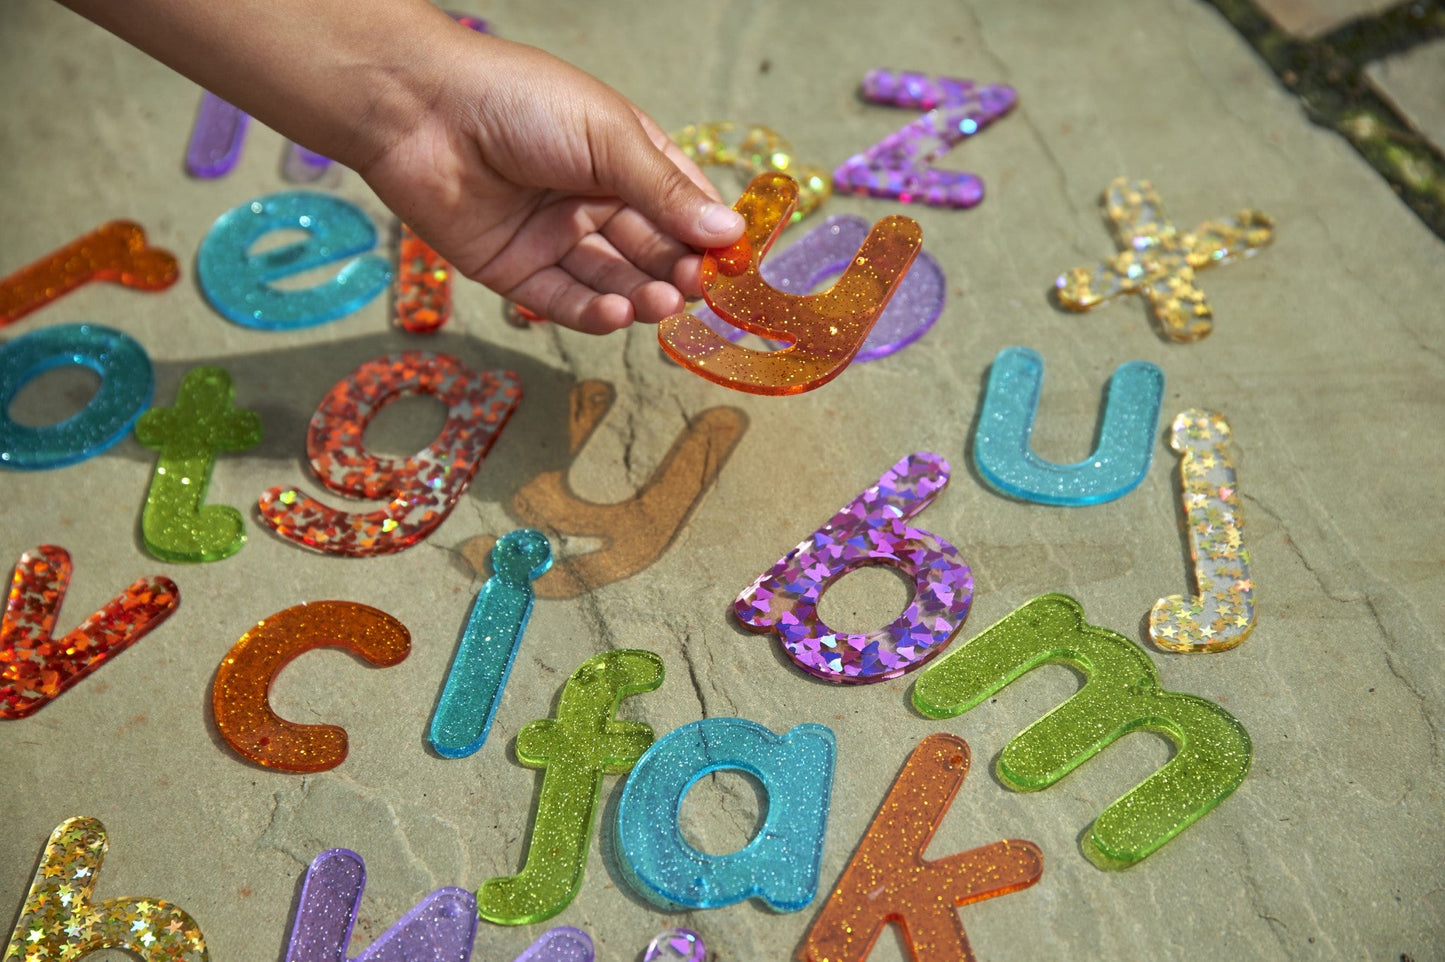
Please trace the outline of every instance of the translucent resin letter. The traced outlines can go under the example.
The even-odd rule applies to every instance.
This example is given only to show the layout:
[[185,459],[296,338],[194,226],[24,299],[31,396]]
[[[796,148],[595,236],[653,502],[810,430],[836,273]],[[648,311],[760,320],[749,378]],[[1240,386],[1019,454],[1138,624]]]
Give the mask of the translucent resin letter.
[[284,666],[303,653],[322,647],[338,647],[353,652],[374,666],[385,667],[404,661],[410,650],[410,633],[397,619],[377,609],[353,602],[325,601],[297,605],[274,614],[243,635],[220,664],[215,677],[212,706],[219,733],[239,755],[262,766],[303,773],[322,771],[338,766],[348,754],[348,738],[345,729],[331,725],[299,724],[282,719],[271,709],[268,696],[271,685]]
[[41,544],[35,551],[22,554],[14,570],[0,629],[0,719],[17,719],[31,715],[102,666],[170,617],[180,602],[179,590],[173,581],[161,575],[139,579],[65,636],[55,640],[53,633],[72,573],[71,555],[62,547]]
[[1035,843],[1013,838],[931,861],[922,857],[963,783],[970,766],[970,750],[963,738],[940,732],[923,739],[909,757],[797,954],[799,962],[863,962],[889,922],[897,925],[915,962],[975,959],[956,907],[1028,888],[1041,878],[1044,857]]
[[972,709],[1032,669],[1047,663],[1066,663],[1086,675],[1085,685],[1077,692],[1011,740],[1001,754],[996,769],[1001,780],[1016,791],[1046,789],[1121,736],[1137,730],[1153,731],[1169,739],[1177,749],[1174,758],[1099,814],[1084,844],[1086,854],[1102,868],[1125,868],[1148,856],[1227,797],[1245,778],[1253,752],[1247,732],[1228,712],[1204,698],[1161,690],[1153,663],[1141,648],[1115,632],[1088,624],[1077,600],[1052,593],[1035,598],[925,671],[914,686],[913,704],[932,718],[950,718]]
[[527,924],[545,920],[568,906],[581,884],[603,775],[626,773],[653,743],[653,731],[647,724],[615,720],[620,701],[629,695],[656,689],[664,678],[662,660],[650,652],[622,649],[597,655],[582,664],[565,683],[555,718],[531,722],[520,731],[515,742],[518,759],[525,766],[545,769],[525,865],[519,875],[489,879],[478,891],[480,917],[498,924]]
[[146,548],[156,557],[175,562],[217,561],[238,552],[245,542],[245,522],[239,511],[229,506],[203,504],[218,450],[242,451],[261,442],[263,425],[254,411],[236,409],[230,375],[222,368],[201,366],[188,372],[179,390],[175,407],[149,409],[137,422],[136,433],[139,443],[161,451],[142,514],[142,532]]
[[774,352],[752,351],[732,344],[697,317],[686,313],[664,319],[657,330],[661,346],[675,361],[710,381],[747,393],[777,395],[801,393],[821,386],[841,373],[857,354],[922,246],[922,232],[915,221],[894,215],[876,223],[847,269],[829,290],[816,294],[787,294],[769,285],[760,273],[760,263],[796,205],[798,184],[782,174],[757,176],[734,206],[747,222],[743,237],[730,248],[705,252],[702,265],[702,285],[707,303],[726,323],[790,346]]
[[1086,459],[1064,466],[1041,458],[1032,450],[1031,437],[1043,379],[1043,359],[1030,348],[1014,347],[1001,350],[993,363],[974,441],[974,460],[985,481],[1007,495],[1044,504],[1076,506],[1103,503],[1122,497],[1141,483],[1150,466],[1164,385],[1164,374],[1157,365],[1139,360],[1119,365],[1111,379],[1097,446]]
[[115,283],[137,290],[158,291],[170,287],[180,276],[176,257],[168,251],[148,246],[143,227],[130,221],[112,221],[14,273],[0,279],[0,328],[11,323],[85,284],[97,280]]
[[[757,896],[777,911],[796,911],[810,903],[816,893],[837,748],[832,730],[818,724],[800,724],[781,736],[754,722],[738,718],[711,718],[685,725],[665,735],[640,760],[625,784],[617,815],[616,838],[623,870],[637,892],[666,907],[717,908]],[[698,779],[718,770],[741,770],[757,778],[768,792],[767,818],[755,837],[740,850],[722,856],[699,852],[682,837],[679,820],[684,797]]]
[[[366,304],[391,283],[391,267],[385,259],[370,253],[378,241],[374,224],[360,208],[340,198],[315,192],[297,191],[269,195],[241,205],[222,215],[201,243],[197,259],[197,277],[208,300],[221,315],[243,326],[271,330],[287,330],[311,326],[346,316]],[[274,282],[350,258],[334,278],[304,290],[286,290],[273,286]],[[306,231],[307,239],[254,254],[250,251],[264,235],[285,229]]]
[[[367,362],[332,388],[321,403],[308,428],[307,448],[313,470],[323,485],[346,496],[390,501],[383,509],[350,513],[329,507],[293,487],[272,487],[258,499],[261,518],[289,540],[322,553],[358,556],[378,555],[403,550],[426,538],[448,517],[521,399],[521,385],[516,373],[503,370],[473,372],[451,355],[409,352]],[[434,443],[407,459],[372,455],[364,446],[365,427],[382,407],[403,395],[432,394],[448,406],[447,419]]]
[[[920,666],[941,651],[966,619],[973,595],[972,572],[953,545],[929,532],[906,523],[930,504],[946,486],[950,471],[947,461],[936,455],[919,451],[900,460],[873,485],[782,558],[738,597],[733,608],[740,624],[754,631],[775,633],[791,659],[803,670],[829,681],[849,683],[873,682],[893,678]],[[907,608],[894,622],[876,632],[841,633],[822,622],[816,607],[829,586],[852,570],[868,565],[887,565],[914,579],[913,595]]]
[[532,583],[551,567],[552,553],[546,536],[535,530],[522,529],[505,535],[491,551],[493,574],[476,596],[427,736],[436,753],[451,759],[472,755],[484,744],[535,601]]
[[[96,456],[121,441],[152,398],[153,378],[150,361],[141,344],[122,332],[91,324],[64,324],[36,330],[0,345],[0,467],[23,469],[49,469],[76,463]],[[28,382],[49,370],[71,365],[88,367],[100,376],[100,388],[80,412],[62,421],[42,427],[22,426],[8,415],[9,405]]]
[[1272,241],[1274,221],[1261,211],[1246,208],[1232,218],[1202,223],[1191,232],[1181,231],[1166,218],[1158,193],[1149,182],[1117,178],[1110,183],[1104,194],[1104,207],[1121,252],[1093,268],[1077,267],[1058,277],[1055,283],[1059,304],[1069,310],[1086,311],[1125,295],[1143,296],[1164,337],[1176,342],[1192,342],[1212,332],[1212,312],[1204,294],[1195,284],[1195,271],[1255,253]]
[[[347,962],[347,950],[367,879],[361,855],[346,849],[330,849],[317,856],[307,870],[284,962]],[[474,897],[463,889],[446,886],[429,894],[350,962],[468,962],[471,956],[478,922]]]
[[1152,640],[1162,648],[1180,652],[1224,651],[1241,643],[1252,631],[1256,618],[1255,595],[1249,551],[1244,540],[1241,500],[1229,447],[1232,431],[1221,414],[1191,408],[1179,414],[1172,423],[1171,447],[1182,455],[1180,473],[1197,594],[1188,598],[1178,594],[1157,600],[1150,613],[1149,632]]
[[[93,951],[116,948],[132,953],[144,962],[206,962],[208,955],[202,934],[194,919],[175,905],[155,898],[110,898],[96,903],[92,897],[109,842],[103,825],[94,818],[76,817],[65,820],[51,833],[4,956],[4,962],[51,962],[77,959]],[[182,840],[170,838],[178,847]]]

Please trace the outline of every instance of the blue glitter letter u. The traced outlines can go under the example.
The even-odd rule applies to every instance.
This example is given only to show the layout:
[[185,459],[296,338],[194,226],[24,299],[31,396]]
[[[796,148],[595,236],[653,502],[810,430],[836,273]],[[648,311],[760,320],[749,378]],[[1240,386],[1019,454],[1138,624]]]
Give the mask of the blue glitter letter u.
[[1111,380],[1097,445],[1089,456],[1075,464],[1058,464],[1041,458],[1032,450],[1031,437],[1043,376],[1043,360],[1037,352],[1022,346],[1001,350],[992,366],[974,443],[974,460],[984,480],[1002,493],[1028,501],[1058,505],[1089,505],[1115,500],[1140,485],[1150,466],[1164,387],[1164,374],[1158,366],[1144,361],[1132,361],[1118,366]]

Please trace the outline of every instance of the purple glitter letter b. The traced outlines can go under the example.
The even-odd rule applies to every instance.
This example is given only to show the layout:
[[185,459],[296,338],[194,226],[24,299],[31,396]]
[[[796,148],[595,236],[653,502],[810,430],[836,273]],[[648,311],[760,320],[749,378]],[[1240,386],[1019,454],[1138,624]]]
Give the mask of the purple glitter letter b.
[[[734,612],[742,625],[755,631],[776,633],[789,656],[801,669],[831,682],[866,683],[893,678],[921,666],[944,648],[966,619],[973,595],[972,573],[955,547],[930,532],[909,526],[906,522],[929,505],[946,486],[951,468],[939,455],[919,451],[904,458],[818,530],[796,546],[738,597]],[[816,605],[829,586],[850,571],[869,565],[890,565],[914,581],[912,597],[904,613],[884,628],[863,634],[835,631],[820,620]]]
[[[346,951],[365,884],[365,870],[362,858],[348,849],[328,849],[316,857],[307,871],[286,955],[286,962],[347,962]],[[434,890],[351,962],[469,962],[479,918],[473,894],[459,888],[450,887]]]

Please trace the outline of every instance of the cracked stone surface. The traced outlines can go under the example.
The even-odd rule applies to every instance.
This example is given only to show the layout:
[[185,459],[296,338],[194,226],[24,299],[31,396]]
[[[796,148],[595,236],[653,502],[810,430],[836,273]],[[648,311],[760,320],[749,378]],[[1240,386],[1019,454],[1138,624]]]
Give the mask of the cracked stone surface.
[[[139,575],[165,573],[180,583],[183,603],[168,623],[31,719],[0,724],[8,804],[0,832],[0,905],[17,910],[48,831],[71,814],[100,817],[111,836],[98,894],[163,896],[199,920],[216,962],[272,962],[281,957],[305,862],[338,845],[362,853],[370,876],[352,955],[437,885],[476,886],[521,867],[541,776],[515,762],[516,731],[553,711],[562,682],[583,659],[608,648],[643,647],[663,657],[668,679],[659,691],[626,699],[620,713],[664,732],[701,717],[744,716],[780,732],[805,721],[830,725],[841,751],[821,873],[824,892],[835,881],[912,746],[940,726],[969,740],[975,766],[928,854],[943,855],[1011,836],[1034,840],[1046,855],[1038,886],[960,910],[980,959],[1427,959],[1445,956],[1445,673],[1439,656],[1445,620],[1445,332],[1438,295],[1444,249],[1341,138],[1309,124],[1297,103],[1208,5],[1191,1],[904,0],[881,29],[874,4],[686,5],[503,0],[468,5],[510,38],[546,47],[619,87],[670,129],[715,118],[767,124],[789,137],[802,160],[830,167],[904,124],[906,113],[860,102],[856,84],[875,65],[943,72],[1017,87],[1019,108],[943,161],[984,176],[988,197],[972,212],[911,209],[950,282],[940,322],[918,345],[795,399],[732,395],[665,362],[646,327],[601,339],[505,324],[497,296],[463,284],[448,329],[425,342],[392,331],[384,298],[336,324],[281,335],[242,329],[217,318],[193,285],[194,251],[215,217],[236,204],[281,188],[282,139],[254,125],[239,170],[219,182],[186,180],[180,169],[198,90],[47,0],[10,0],[0,18],[0,79],[10,93],[0,134],[0,272],[15,269],[111,218],[132,217],[181,259],[186,277],[163,295],[91,285],[0,333],[5,339],[52,324],[88,319],[125,330],[146,345],[156,367],[156,403],[168,403],[190,367],[220,363],[234,375],[238,404],[261,411],[267,436],[254,450],[219,459],[208,501],[241,507],[252,520],[248,546],[227,562],[179,567],[145,555],[137,524],[155,454],[129,439],[101,457],[54,472],[0,475],[0,562],[47,541],[71,550],[76,571],[59,625],[67,630]],[[1210,656],[1151,653],[1166,688],[1217,700],[1246,725],[1256,749],[1251,775],[1224,804],[1131,871],[1104,873],[1083,859],[1078,840],[1102,808],[1169,758],[1161,738],[1132,734],[1045,792],[1006,791],[991,770],[1007,740],[1078,687],[1072,671],[1046,666],[959,719],[932,722],[910,709],[910,679],[837,689],[797,672],[772,640],[742,631],[727,614],[736,593],[906,452],[930,449],[953,462],[952,484],[917,520],[959,546],[978,580],[974,609],[955,646],[1043,591],[1077,596],[1091,620],[1139,640],[1154,599],[1190,588],[1176,461],[1162,431],[1177,410],[1215,407],[1229,417],[1259,598],[1259,627],[1240,648]],[[468,760],[441,760],[425,748],[425,731],[479,578],[459,548],[474,537],[508,531],[510,496],[535,474],[567,464],[567,392],[584,377],[613,381],[618,401],[573,467],[571,482],[586,499],[621,500],[645,480],[688,418],[718,403],[744,408],[751,426],[680,536],[652,569],[572,601],[539,603],[485,747]],[[304,428],[324,390],[365,360],[418,345],[520,373],[526,397],[461,504],[426,544],[372,561],[319,557],[256,525],[249,506],[272,483],[314,484],[304,463]],[[1107,377],[1125,360],[1153,360],[1167,373],[1165,408],[1152,469],[1140,488],[1113,504],[1070,510],[1011,502],[980,485],[969,448],[989,361],[1012,344],[1040,350],[1047,366],[1034,444],[1042,457],[1071,462],[1087,453]],[[1055,275],[1114,252],[1097,199],[1117,175],[1150,178],[1182,226],[1256,206],[1277,219],[1278,240],[1255,258],[1201,274],[1217,329],[1193,346],[1161,342],[1136,298],[1082,317],[1053,310],[1046,296]],[[221,656],[257,621],[296,602],[361,600],[400,618],[414,636],[408,660],[379,670],[336,650],[307,653],[280,675],[272,701],[284,717],[344,725],[352,752],[339,769],[305,777],[253,768],[227,751],[209,718],[210,683]],[[576,901],[550,922],[587,929],[602,961],[634,962],[655,933],[679,924],[700,931],[717,960],[786,959],[799,944],[819,905],[781,916],[749,903],[707,912],[664,914],[628,892],[609,838],[622,779],[607,777],[587,874]],[[687,835],[713,851],[741,844],[764,804],[745,778],[702,781],[683,810]],[[882,624],[898,610],[898,585],[862,575],[839,584],[825,609],[851,628]],[[402,453],[430,442],[438,412],[422,400],[397,406],[368,436],[379,449]],[[56,375],[40,379],[16,401],[17,417],[84,403],[87,387]],[[546,928],[481,925],[475,959],[511,960]],[[394,222],[352,173],[333,188],[386,224]],[[881,218],[899,205],[835,197],[828,211]],[[896,938],[884,936],[873,962],[904,959]],[[742,183],[715,171],[728,195]]]

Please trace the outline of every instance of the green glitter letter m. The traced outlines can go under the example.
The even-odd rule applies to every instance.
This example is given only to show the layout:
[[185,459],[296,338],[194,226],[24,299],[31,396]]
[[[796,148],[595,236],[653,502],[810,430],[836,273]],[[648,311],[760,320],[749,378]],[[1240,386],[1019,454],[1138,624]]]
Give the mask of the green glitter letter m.
[[1251,764],[1251,742],[1244,728],[1218,705],[1194,696],[1161,690],[1153,663],[1141,648],[1113,631],[1087,624],[1080,603],[1065,595],[1051,594],[1037,597],[924,671],[913,689],[914,706],[932,718],[950,718],[970,710],[1030,670],[1048,662],[1061,662],[1077,668],[1087,677],[1083,688],[1011,740],[996,765],[1000,779],[1014,790],[1029,791],[1049,787],[1107,745],[1133,731],[1148,729],[1172,740],[1177,753],[1166,765],[1103,810],[1083,844],[1085,855],[1103,868],[1124,868],[1142,860],[1218,804],[1242,782]]
[[500,924],[530,924],[549,918],[567,906],[580,888],[603,776],[628,772],[653,743],[653,731],[647,724],[615,720],[614,716],[623,697],[659,688],[664,678],[662,659],[649,652],[625,649],[607,652],[585,661],[565,683],[555,718],[535,721],[525,726],[517,735],[516,750],[519,762],[545,771],[525,865],[519,875],[489,879],[478,889],[477,898],[481,918]]

